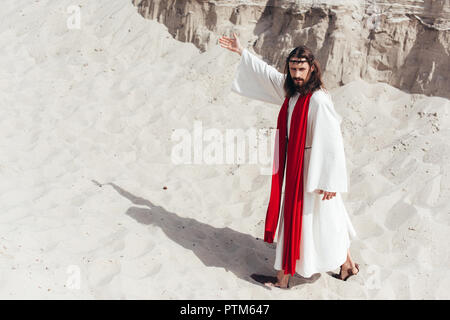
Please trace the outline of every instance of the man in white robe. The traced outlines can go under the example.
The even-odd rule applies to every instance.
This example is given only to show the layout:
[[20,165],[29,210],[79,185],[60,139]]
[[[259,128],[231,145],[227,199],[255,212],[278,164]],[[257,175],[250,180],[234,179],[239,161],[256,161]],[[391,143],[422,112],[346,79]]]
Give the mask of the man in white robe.
[[[340,129],[341,117],[336,113],[330,94],[322,87],[312,93],[309,105],[304,161],[304,195],[300,250],[300,258],[296,263],[295,272],[304,277],[309,277],[316,273],[342,268],[337,278],[345,280],[359,271],[359,266],[351,258],[349,250],[350,238],[356,238],[356,233],[350,220],[342,199],[340,193],[347,192],[347,176],[343,140]],[[284,85],[287,75],[280,72],[241,46],[235,33],[233,39],[223,36],[219,41],[221,46],[242,55],[231,90],[246,97],[274,104],[280,108],[286,97]],[[289,274],[286,275],[282,269],[284,222],[284,187],[287,174],[284,174],[282,200],[274,268],[279,271],[276,280],[266,284],[283,288],[288,287]],[[300,90],[309,80],[311,66],[304,60],[291,58],[289,65],[290,76]],[[299,90],[289,98],[287,129],[289,135],[292,112],[300,95]]]

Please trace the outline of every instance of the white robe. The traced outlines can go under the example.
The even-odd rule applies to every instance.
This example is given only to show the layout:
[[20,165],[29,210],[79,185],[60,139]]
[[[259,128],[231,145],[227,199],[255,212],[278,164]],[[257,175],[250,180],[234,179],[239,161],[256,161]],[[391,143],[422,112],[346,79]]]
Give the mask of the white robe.
[[[340,129],[341,117],[336,113],[331,97],[323,88],[312,93],[310,101],[307,124],[306,146],[311,148],[305,149],[304,158],[304,197],[300,252],[300,258],[296,264],[296,273],[304,277],[309,277],[316,273],[330,271],[339,268],[346,260],[351,238],[358,238],[344,205],[340,192],[347,192],[347,177],[343,139]],[[247,97],[274,104],[280,109],[285,99],[283,87],[285,76],[246,49],[244,49],[231,87],[231,91]],[[286,176],[284,174],[281,211],[278,226],[278,234],[274,269],[282,270],[284,219],[284,188]],[[289,99],[287,127],[289,132],[292,112],[298,98],[299,93]],[[320,189],[331,192],[336,192],[336,196],[329,200],[322,200],[323,194],[318,193]]]

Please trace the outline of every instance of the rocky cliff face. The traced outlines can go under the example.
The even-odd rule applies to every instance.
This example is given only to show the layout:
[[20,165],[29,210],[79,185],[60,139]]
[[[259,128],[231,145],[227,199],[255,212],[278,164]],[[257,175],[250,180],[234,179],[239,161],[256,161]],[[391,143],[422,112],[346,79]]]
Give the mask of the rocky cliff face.
[[217,46],[217,39],[223,34],[229,35],[233,31],[239,34],[242,44],[255,52],[282,71],[286,54],[301,43],[313,50],[323,69],[325,83],[328,88],[334,88],[359,78],[372,82],[381,81],[412,93],[422,93],[450,98],[450,59],[449,54],[450,32],[450,0],[398,1],[384,0],[342,0],[330,1],[308,0],[219,0],[215,1],[201,0],[132,0],[134,4],[145,18],[153,19],[165,24],[172,35],[180,41],[191,42],[203,51],[213,46]]

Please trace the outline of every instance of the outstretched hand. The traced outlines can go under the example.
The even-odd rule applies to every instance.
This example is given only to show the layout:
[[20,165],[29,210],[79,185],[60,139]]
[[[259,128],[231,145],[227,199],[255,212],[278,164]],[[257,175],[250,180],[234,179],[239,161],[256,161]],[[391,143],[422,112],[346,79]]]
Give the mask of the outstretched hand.
[[228,38],[230,37],[223,36],[220,38],[219,39],[219,43],[222,47],[234,52],[237,52],[240,56],[242,53],[242,51],[243,49],[237,36],[236,33],[233,32],[233,38]]
[[336,192],[328,192],[323,190],[319,190],[319,194],[324,194],[324,198],[323,196],[322,200],[329,200],[333,198],[335,195],[336,197]]

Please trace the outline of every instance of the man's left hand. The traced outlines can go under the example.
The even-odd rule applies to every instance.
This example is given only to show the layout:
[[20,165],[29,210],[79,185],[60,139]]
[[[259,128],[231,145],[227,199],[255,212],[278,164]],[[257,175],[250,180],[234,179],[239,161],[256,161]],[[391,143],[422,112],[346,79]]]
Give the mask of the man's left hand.
[[336,197],[336,192],[328,192],[323,190],[319,190],[319,194],[324,194],[323,198],[321,199],[324,200],[329,200],[333,198],[335,195]]

